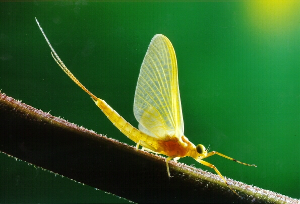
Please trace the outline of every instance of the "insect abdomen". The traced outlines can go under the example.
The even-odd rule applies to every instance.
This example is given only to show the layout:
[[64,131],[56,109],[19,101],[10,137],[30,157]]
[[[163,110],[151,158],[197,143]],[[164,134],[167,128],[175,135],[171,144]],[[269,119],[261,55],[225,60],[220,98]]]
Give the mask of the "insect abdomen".
[[96,104],[103,112],[108,118],[122,133],[135,142],[143,141],[152,146],[156,149],[156,142],[149,136],[143,133],[139,130],[134,127],[129,123],[113,109],[103,100],[102,99],[98,99],[96,102]]

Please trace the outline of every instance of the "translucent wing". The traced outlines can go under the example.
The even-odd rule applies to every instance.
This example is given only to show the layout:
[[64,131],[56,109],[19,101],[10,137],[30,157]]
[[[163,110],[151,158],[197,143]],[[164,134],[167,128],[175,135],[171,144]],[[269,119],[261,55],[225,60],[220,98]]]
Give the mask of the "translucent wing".
[[166,135],[180,137],[184,134],[184,127],[179,90],[178,79],[177,61],[174,49],[171,43],[167,37],[160,34],[153,36],[142,64],[137,84],[134,101],[134,114],[139,124],[139,129],[143,132],[151,136],[163,139]]

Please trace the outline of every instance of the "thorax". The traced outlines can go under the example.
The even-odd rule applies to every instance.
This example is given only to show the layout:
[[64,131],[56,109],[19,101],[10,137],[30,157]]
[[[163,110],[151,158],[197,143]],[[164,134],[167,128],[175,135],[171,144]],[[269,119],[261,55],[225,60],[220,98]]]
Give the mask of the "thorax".
[[160,140],[158,141],[159,145],[158,153],[163,154],[170,157],[182,157],[189,156],[189,152],[195,148],[194,144],[193,144],[184,136],[179,137],[181,138],[168,136],[164,140]]

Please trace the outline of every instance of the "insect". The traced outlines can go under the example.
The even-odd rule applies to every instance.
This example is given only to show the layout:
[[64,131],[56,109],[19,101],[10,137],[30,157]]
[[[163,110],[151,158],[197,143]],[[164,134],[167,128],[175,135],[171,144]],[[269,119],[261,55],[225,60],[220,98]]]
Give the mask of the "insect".
[[168,162],[173,159],[176,160],[183,157],[189,156],[193,158],[198,162],[213,169],[223,180],[226,184],[234,193],[238,195],[228,184],[226,180],[214,165],[203,160],[203,159],[214,155],[218,155],[225,158],[247,166],[257,166],[244,163],[227,156],[216,151],[208,152],[202,144],[193,145],[184,134],[184,126],[179,89],[177,63],[175,52],[170,40],[165,36],[161,34],[155,35],[152,39],[142,63],[135,93],[134,104],[134,113],[135,117],[139,123],[139,129],[132,126],[103,100],[97,97],[81,84],[77,78],[71,73],[57,54],[46,36],[37,19],[36,20],[38,25],[51,50],[51,54],[55,61],[68,76],[91,97],[95,103],[115,126],[125,135],[130,139],[136,143],[136,150],[141,146],[148,151],[166,155],[166,164],[168,176],[170,177],[170,172]]

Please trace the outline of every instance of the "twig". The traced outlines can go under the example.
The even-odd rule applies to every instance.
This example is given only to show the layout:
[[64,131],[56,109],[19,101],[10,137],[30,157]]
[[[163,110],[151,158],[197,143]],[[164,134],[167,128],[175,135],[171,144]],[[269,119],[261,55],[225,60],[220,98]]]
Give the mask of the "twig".
[[241,195],[242,199],[235,195],[223,182],[217,175],[179,163],[170,162],[170,166],[172,178],[168,177],[166,170],[164,158],[148,153],[106,137],[51,115],[0,93],[0,151],[38,166],[80,182],[139,203],[155,202],[174,203],[182,202],[187,203],[195,202],[199,203],[204,202],[235,203],[239,202],[246,203],[300,203],[298,200],[266,190],[226,178],[232,187]]

